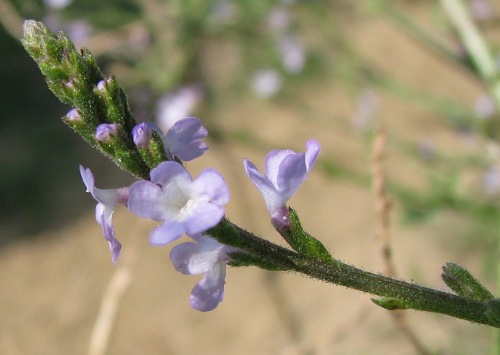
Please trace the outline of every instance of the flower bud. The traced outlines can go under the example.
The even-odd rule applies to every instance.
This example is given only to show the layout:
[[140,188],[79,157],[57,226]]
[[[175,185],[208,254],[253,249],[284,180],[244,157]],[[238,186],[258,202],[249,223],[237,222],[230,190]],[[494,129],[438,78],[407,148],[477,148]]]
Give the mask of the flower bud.
[[80,114],[78,110],[76,109],[72,109],[66,114],[65,118],[67,121],[76,123],[77,122],[82,122],[82,119]]
[[99,91],[104,92],[106,90],[106,86],[107,80],[101,80],[101,82],[100,80],[96,86]]
[[100,124],[97,128],[96,130],[95,137],[97,141],[102,142],[108,141],[109,139],[117,134],[119,129],[119,125],[117,124]]
[[148,123],[144,122],[135,126],[132,131],[132,137],[135,144],[140,148],[144,148],[148,147],[149,144],[152,136],[152,132],[153,128]]

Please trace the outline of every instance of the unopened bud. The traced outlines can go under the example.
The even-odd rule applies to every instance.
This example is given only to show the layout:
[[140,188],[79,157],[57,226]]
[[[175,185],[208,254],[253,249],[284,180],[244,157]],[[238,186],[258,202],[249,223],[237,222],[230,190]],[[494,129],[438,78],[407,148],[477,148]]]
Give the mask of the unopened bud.
[[65,117],[67,121],[72,122],[81,122],[82,120],[82,119],[78,110],[76,109],[72,109],[67,113]]
[[144,122],[135,126],[132,131],[132,137],[135,144],[140,148],[145,148],[149,145],[152,135],[152,129],[149,123]]
[[103,91],[106,89],[106,82],[105,80],[101,80],[101,82],[100,80],[96,86],[98,90],[102,92]]
[[95,137],[97,141],[103,142],[108,140],[113,136],[117,134],[119,129],[119,125],[117,124],[100,124],[97,128],[96,130]]
[[102,80],[97,83],[96,87],[100,92],[104,92],[108,89],[107,87],[111,82],[112,79],[110,78],[111,79]]

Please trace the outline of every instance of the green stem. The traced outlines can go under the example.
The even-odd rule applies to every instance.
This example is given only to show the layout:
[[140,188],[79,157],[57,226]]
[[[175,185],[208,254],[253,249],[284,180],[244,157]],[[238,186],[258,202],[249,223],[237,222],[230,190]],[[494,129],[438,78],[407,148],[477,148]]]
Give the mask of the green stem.
[[487,45],[470,15],[463,1],[461,0],[441,0],[441,4],[457,32],[463,44],[471,58],[484,83],[488,88],[498,108],[500,109],[500,82],[494,59]]
[[395,298],[400,309],[411,309],[443,314],[477,323],[498,327],[500,326],[488,318],[486,314],[488,307],[487,303],[478,301],[386,276],[365,271],[337,260],[329,261],[324,261],[308,258],[295,252],[258,237],[226,220],[211,230],[210,234],[221,242],[238,248],[266,261],[272,260],[277,265],[277,269],[297,272],[319,280],[383,297]]
[[[500,329],[493,329],[492,337],[493,337],[492,341],[492,345],[491,352],[494,355],[500,355]],[[497,257],[496,283],[496,286],[497,294],[500,290],[500,259],[499,261]],[[500,239],[499,237],[497,248],[498,248],[497,252],[500,256]]]
[[357,268],[353,266],[338,261],[334,264],[330,264],[313,262],[308,262],[296,270],[307,275],[324,281],[384,297],[395,298],[402,301],[404,308],[444,314],[457,318],[468,320],[473,322],[495,326],[488,318],[485,313],[487,309],[487,305],[482,302],[472,300],[449,293],[425,287],[379,274],[371,273]]
[[461,60],[451,48],[431,34],[431,32],[424,29],[415,22],[412,16],[408,16],[406,12],[401,9],[391,1],[383,1],[383,14],[389,18],[394,23],[406,33],[414,39],[425,48],[430,49],[441,56],[453,62],[466,66],[465,62]]

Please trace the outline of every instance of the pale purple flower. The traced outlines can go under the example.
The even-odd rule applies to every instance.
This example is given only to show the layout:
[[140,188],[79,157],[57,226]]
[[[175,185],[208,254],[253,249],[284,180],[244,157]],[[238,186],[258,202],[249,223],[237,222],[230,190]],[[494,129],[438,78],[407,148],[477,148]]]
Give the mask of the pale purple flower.
[[223,300],[226,269],[226,265],[229,258],[227,253],[234,250],[234,249],[220,243],[214,239],[207,236],[198,236],[193,238],[198,242],[189,242],[180,244],[174,247],[170,253],[170,258],[176,270],[184,274],[189,275],[205,274],[203,278],[193,289],[190,296],[190,304],[194,309],[205,312],[215,309],[219,303]]
[[292,197],[300,185],[304,182],[316,160],[320,149],[319,143],[315,140],[309,140],[306,144],[306,153],[297,153],[291,150],[273,150],[266,156],[265,165],[265,176],[262,175],[254,164],[247,159],[244,160],[245,169],[248,176],[254,184],[260,191],[264,199],[271,216],[271,220],[277,229],[281,230],[288,225],[288,211],[286,205],[287,201]]
[[165,136],[160,128],[153,123],[149,122],[144,122],[137,125],[133,128],[132,135],[133,140],[136,145],[141,148],[146,148],[152,136],[152,132],[156,131],[163,140],[165,151],[169,160],[174,160],[174,158],[178,158],[183,161],[190,161],[202,155],[208,148],[207,144],[200,139],[207,137],[208,132],[199,119],[192,117],[188,117],[176,122],[168,131]]
[[138,181],[131,185],[129,193],[128,207],[134,214],[164,223],[152,230],[150,237],[150,242],[155,245],[163,245],[179,238],[185,231],[188,236],[194,236],[207,230],[218,224],[224,215],[224,206],[229,200],[229,192],[223,177],[216,171],[212,169],[206,169],[194,181],[188,171],[180,164],[174,161],[168,161],[160,164],[150,172],[151,181]]
[[83,181],[87,189],[87,192],[91,193],[94,198],[98,203],[96,206],[96,212],[95,214],[97,222],[101,225],[105,239],[107,240],[111,252],[113,264],[116,264],[121,250],[121,243],[116,239],[112,223],[112,216],[117,204],[127,204],[128,196],[128,188],[112,189],[105,190],[96,188],[93,173],[89,170],[80,165],[80,173]]
[[207,144],[200,140],[207,136],[208,132],[199,119],[192,117],[188,117],[177,122],[169,129],[164,138],[164,143],[167,154],[170,160],[177,157],[183,161],[190,161],[202,155],[208,148]]

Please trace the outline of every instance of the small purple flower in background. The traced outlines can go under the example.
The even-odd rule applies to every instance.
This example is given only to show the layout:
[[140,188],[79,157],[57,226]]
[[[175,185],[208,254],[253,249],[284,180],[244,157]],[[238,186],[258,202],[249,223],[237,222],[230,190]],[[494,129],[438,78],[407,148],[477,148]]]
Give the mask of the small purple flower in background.
[[72,3],[74,1],[72,0],[44,0],[43,2],[47,7],[58,10],[66,7]]
[[494,7],[491,0],[470,0],[469,7],[473,18],[479,21],[485,21],[493,18],[494,14]]
[[284,68],[291,74],[296,74],[300,73],[303,69],[305,65],[306,59],[306,54],[303,47],[299,43],[295,37],[289,36],[283,36],[279,41],[279,48],[281,55]]
[[352,117],[352,122],[356,128],[363,131],[371,127],[377,111],[379,107],[379,99],[377,95],[374,91],[367,89],[358,97],[357,107]]
[[271,29],[277,32],[285,32],[289,28],[290,24],[290,12],[286,7],[282,6],[277,6],[270,11],[267,20],[267,26]]
[[231,1],[225,0],[219,0],[214,3],[211,10],[211,16],[218,25],[225,25],[233,23],[237,20],[237,15],[238,9],[235,3]]
[[252,87],[254,91],[259,97],[268,99],[274,97],[281,89],[283,84],[283,80],[278,72],[272,69],[263,69],[265,70],[260,70],[254,73],[252,80]]
[[117,204],[127,204],[128,196],[128,188],[112,189],[103,190],[95,187],[95,181],[92,172],[80,165],[80,173],[87,190],[94,198],[98,203],[96,206],[96,220],[101,225],[103,232],[105,238],[108,242],[112,257],[113,264],[116,264],[121,250],[121,245],[116,238],[112,224],[112,216]]
[[223,300],[226,269],[226,265],[229,258],[227,253],[235,250],[234,249],[220,243],[214,239],[207,236],[194,236],[197,243],[189,242],[180,244],[174,247],[170,253],[170,258],[176,270],[186,275],[205,274],[203,278],[193,289],[190,296],[190,304],[194,309],[205,312],[215,309],[219,303]]
[[150,172],[151,181],[138,181],[131,185],[129,192],[128,208],[134,213],[142,217],[164,222],[151,232],[150,239],[151,244],[158,245],[164,245],[181,237],[184,232],[191,237],[203,232],[217,225],[224,216],[224,206],[229,200],[229,191],[223,178],[218,172],[212,169],[206,169],[194,181],[188,171],[180,164],[174,161],[168,161],[160,164]]
[[491,196],[497,194],[500,190],[500,166],[491,166],[484,172],[483,179],[483,192],[487,195]]
[[208,132],[199,119],[192,117],[188,117],[177,122],[170,128],[164,138],[164,143],[167,155],[170,160],[176,157],[184,161],[190,161],[202,155],[208,148],[207,144],[201,141],[201,139],[207,136]]
[[477,97],[474,104],[474,110],[478,118],[483,119],[490,119],[494,116],[496,112],[496,108],[495,103],[490,95],[486,94],[484,94]]
[[419,157],[423,160],[426,161],[431,161],[436,158],[436,147],[432,140],[431,140],[427,138],[422,138],[418,143],[417,148]]
[[157,122],[159,126],[163,131],[167,131],[178,121],[190,115],[198,103],[202,100],[203,96],[202,88],[198,85],[186,85],[170,93],[163,96],[159,101],[157,105]]
[[272,224],[279,230],[283,230],[288,224],[288,210],[286,206],[287,201],[292,197],[300,185],[304,182],[316,160],[320,149],[319,143],[315,140],[309,140],[306,144],[306,153],[296,153],[291,150],[273,150],[266,156],[265,165],[265,176],[262,175],[254,164],[247,159],[244,160],[245,169],[248,176],[254,184],[260,191],[264,199],[271,216]]

